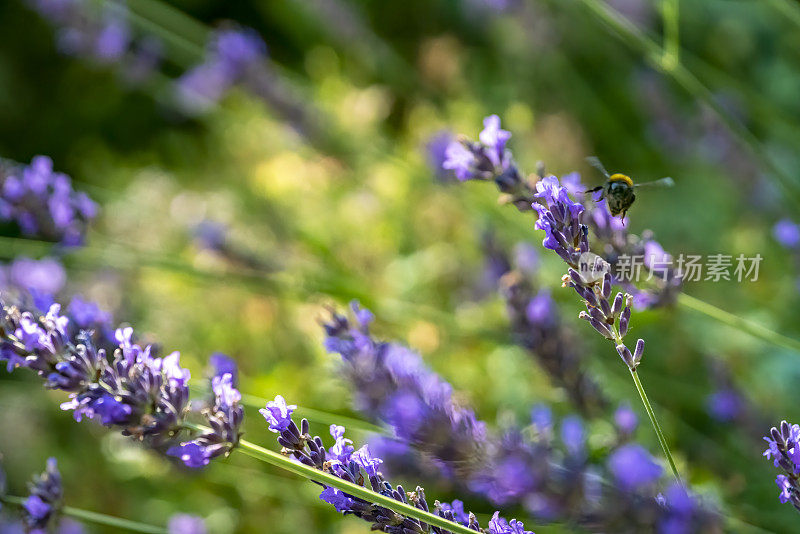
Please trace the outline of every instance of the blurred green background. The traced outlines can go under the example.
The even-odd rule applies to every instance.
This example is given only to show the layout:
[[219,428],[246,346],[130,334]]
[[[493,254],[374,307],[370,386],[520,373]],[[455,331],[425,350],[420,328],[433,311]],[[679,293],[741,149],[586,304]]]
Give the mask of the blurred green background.
[[[511,340],[500,296],[475,297],[484,264],[480,236],[489,229],[505,247],[541,240],[530,218],[497,203],[493,186],[475,183],[460,187],[438,181],[427,161],[426,142],[443,129],[476,137],[483,117],[496,112],[513,135],[510,145],[521,168],[531,173],[540,159],[557,175],[579,169],[586,183],[600,183],[583,158],[597,154],[607,166],[643,180],[671,175],[677,187],[642,194],[628,216],[634,233],[649,229],[671,254],[763,255],[758,282],[688,283],[684,292],[791,337],[800,338],[796,258],[772,240],[772,224],[783,216],[799,216],[800,6],[788,0],[706,0],[680,3],[680,64],[674,69],[660,62],[662,3],[648,0],[471,0],[386,2],[347,0],[241,0],[237,2],[129,0],[135,29],[180,37],[167,43],[166,62],[151,82],[133,88],[113,69],[57,52],[51,27],[21,0],[4,0],[0,13],[0,155],[22,162],[46,153],[103,207],[84,249],[66,256],[71,291],[88,294],[168,350],[180,350],[194,377],[202,377],[208,355],[217,350],[233,356],[241,365],[242,391],[269,398],[279,393],[299,405],[352,417],[349,390],[336,374],[336,360],[321,349],[323,306],[358,298],[377,313],[377,331],[386,338],[406,340],[489,422],[505,417],[525,421],[533,402],[548,401],[562,415],[573,411],[566,398]],[[797,512],[778,502],[772,463],[761,458],[761,436],[780,419],[800,420],[800,355],[681,306],[634,314],[633,334],[649,343],[641,374],[680,464],[690,481],[737,521],[732,530],[791,532]],[[64,395],[43,392],[34,376],[0,373],[0,446],[12,488],[20,495],[30,474],[41,470],[48,455],[60,459],[68,505],[161,524],[176,510],[204,516],[211,532],[330,533],[368,532],[358,520],[340,518],[318,499],[313,485],[238,455],[199,474],[176,470],[167,461],[91,424],[77,425],[57,407]],[[190,119],[175,112],[166,101],[170,80],[200,59],[205,29],[228,19],[257,29],[267,43],[273,68],[292,96],[317,117],[318,135],[301,137],[278,111],[244,91],[235,91],[207,114]],[[587,354],[587,364],[615,402],[628,399],[644,419],[627,372],[609,346],[576,318],[580,306],[571,292],[559,289],[562,265],[545,253],[539,283],[549,286]],[[714,422],[706,413],[705,398],[716,389],[708,366],[711,359],[722,361],[753,408],[747,424]],[[196,246],[191,229],[205,219],[227,226],[232,243],[271,268],[265,273]],[[2,257],[47,254],[42,243],[3,240]],[[245,428],[250,441],[273,445],[273,438],[254,410]],[[644,422],[636,435],[655,455],[659,446]],[[590,427],[601,443],[610,422],[598,419]],[[456,496],[423,480],[441,501]],[[314,431],[324,433],[326,421],[316,421]]]

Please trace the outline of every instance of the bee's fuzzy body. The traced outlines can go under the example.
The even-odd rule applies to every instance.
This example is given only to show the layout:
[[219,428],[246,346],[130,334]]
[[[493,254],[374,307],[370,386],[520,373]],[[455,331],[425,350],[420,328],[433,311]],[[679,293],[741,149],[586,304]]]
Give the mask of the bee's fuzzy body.
[[622,174],[612,174],[602,189],[602,194],[601,198],[605,198],[610,212],[614,216],[621,214],[624,219],[625,213],[635,201],[634,185],[631,178]]

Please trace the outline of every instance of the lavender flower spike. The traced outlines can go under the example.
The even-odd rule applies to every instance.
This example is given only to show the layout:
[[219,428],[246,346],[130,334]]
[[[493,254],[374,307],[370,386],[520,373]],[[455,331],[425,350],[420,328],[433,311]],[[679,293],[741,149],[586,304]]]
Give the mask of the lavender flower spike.
[[[651,272],[651,281],[649,289],[638,289],[628,282],[621,280],[626,290],[634,294],[637,306],[649,308],[673,304],[682,286],[682,274],[660,259],[668,256],[657,242],[652,239],[652,232],[646,231],[641,237],[629,234],[627,226],[617,218],[611,216],[604,200],[596,203],[591,196],[583,193],[588,188],[581,184],[579,173],[571,173],[562,178],[561,185],[578,200],[572,204],[576,207],[579,202],[583,207],[582,221],[595,237],[594,250],[610,263],[609,271],[624,274],[622,259],[642,256],[646,258],[643,268]],[[446,157],[435,171],[452,170],[461,181],[470,180],[494,181],[504,202],[513,204],[519,211],[529,211],[543,198],[550,204],[553,200],[552,193],[559,194],[558,180],[553,187],[553,177],[545,175],[544,165],[540,163],[537,170],[539,181],[535,183],[517,169],[510,150],[505,147],[511,135],[500,128],[498,118],[494,115],[484,119],[484,128],[479,137],[479,142],[473,142],[463,137],[450,143],[446,151]],[[792,234],[800,234],[791,224],[781,224],[779,235],[788,237],[790,243],[795,239]],[[555,236],[548,235],[545,246],[554,249],[560,244]]]
[[238,444],[241,437],[240,427],[243,421],[244,413],[243,407],[239,405],[241,394],[233,385],[233,374],[227,374],[212,377],[212,388],[215,398],[214,405],[203,411],[211,430],[168,450],[166,454],[178,457],[189,467],[202,467],[209,464],[212,459],[223,455],[227,456]]
[[274,401],[267,402],[266,407],[258,411],[265,417],[269,425],[269,430],[276,433],[280,433],[290,426],[292,414],[297,407],[296,405],[287,405],[286,401],[281,395],[277,395]]
[[253,68],[266,57],[266,45],[256,31],[248,28],[230,28],[216,31],[210,41],[204,62],[188,71],[178,80],[176,88],[178,102],[187,112],[196,113],[204,112],[215,106],[230,88],[242,81]]
[[[414,492],[406,492],[402,486],[392,486],[384,477],[380,469],[383,460],[372,456],[366,445],[355,451],[350,448],[332,447],[338,451],[333,455],[325,448],[321,438],[309,435],[309,422],[304,418],[298,426],[291,418],[292,406],[287,406],[286,402],[279,394],[275,401],[268,403],[267,408],[262,411],[274,433],[280,426],[278,442],[282,447],[282,453],[306,465],[331,474],[343,480],[363,486],[368,486],[372,491],[426,511],[430,509],[423,488],[417,486]],[[370,523],[372,530],[395,534],[451,534],[448,530],[438,527],[434,527],[333,487],[324,486],[319,498],[334,507],[337,511],[346,515],[353,515]],[[476,532],[487,532],[493,534],[534,534],[523,529],[523,524],[515,520],[508,522],[495,513],[487,529],[483,531],[472,513],[466,514],[454,506],[441,504],[436,500],[433,513],[443,518],[463,525]],[[339,444],[343,442],[344,428],[334,424],[330,431]]]
[[[161,450],[173,445],[185,428],[184,419],[189,409],[189,371],[179,365],[180,353],[174,352],[162,358],[157,357],[152,346],[143,347],[133,342],[133,329],[129,327],[118,329],[115,334],[116,346],[112,359],[108,357],[105,349],[96,347],[90,332],[75,329],[67,316],[61,315],[60,305],[54,303],[46,313],[10,304],[5,296],[0,296],[0,361],[7,361],[7,368],[26,367],[44,379],[46,388],[61,390],[70,394],[70,400],[62,404],[62,409],[73,411],[76,421],[87,417]],[[204,465],[209,459],[228,453],[238,442],[243,410],[238,404],[240,396],[232,384],[232,376],[228,374],[214,379],[215,404],[205,414],[212,431],[171,450],[192,466]]]
[[792,424],[782,421],[779,427],[771,427],[770,435],[763,438],[769,445],[763,455],[768,459],[772,459],[775,467],[780,469],[784,472],[776,477],[776,483],[780,489],[779,498],[782,503],[791,502],[795,509],[800,510],[800,425]]
[[[324,327],[327,335],[325,342],[326,349],[341,356],[343,373],[354,386],[356,406],[370,416],[391,425],[398,437],[418,446],[424,453],[464,475],[475,467],[476,459],[482,457],[487,444],[485,424],[479,421],[472,410],[458,404],[453,397],[452,387],[426,366],[419,355],[400,344],[383,342],[374,338],[368,329],[373,315],[354,302],[351,306],[355,320],[335,313]],[[279,423],[286,414],[278,411],[274,416]]]
[[500,280],[500,288],[506,302],[507,310],[515,340],[531,354],[548,374],[554,383],[561,386],[579,410],[585,415],[593,416],[603,411],[608,404],[598,383],[587,372],[583,364],[581,352],[563,324],[554,301],[547,289],[540,289],[537,293],[528,278],[523,275],[521,268],[505,272]]
[[530,210],[531,203],[528,199],[532,188],[520,173],[506,145],[511,136],[510,132],[501,129],[499,116],[495,115],[484,118],[484,128],[479,135],[479,142],[472,142],[462,137],[453,141],[446,147],[444,160],[441,165],[443,169],[453,171],[460,181],[475,180],[493,180],[501,192],[507,195],[509,200],[521,210]]
[[47,460],[47,466],[45,472],[33,479],[29,485],[30,495],[23,504],[23,522],[27,530],[31,532],[46,532],[50,528],[62,505],[63,493],[62,482],[55,457]]
[[0,160],[0,221],[10,221],[15,223],[23,235],[60,242],[66,245],[80,245],[83,241],[87,226],[97,216],[97,206],[86,194],[73,191],[70,177],[65,174],[53,171],[53,161],[48,156],[35,156],[29,166],[21,165],[5,160]]

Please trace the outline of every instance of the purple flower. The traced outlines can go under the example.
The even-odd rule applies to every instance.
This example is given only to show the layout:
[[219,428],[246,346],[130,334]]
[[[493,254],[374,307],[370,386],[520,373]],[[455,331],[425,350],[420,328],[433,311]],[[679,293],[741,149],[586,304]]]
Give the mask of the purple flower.
[[[338,459],[329,457],[330,451],[337,448],[325,449],[321,437],[309,435],[309,422],[304,418],[299,426],[290,418],[285,428],[279,432],[277,440],[281,446],[283,454],[289,455],[299,462],[315,469],[328,472],[338,478],[372,490],[422,510],[431,510],[427,502],[424,489],[418,486],[413,493],[406,492],[402,486],[393,487],[378,469],[384,461],[372,456],[367,444],[353,453],[349,462],[343,462]],[[432,532],[430,526],[359,497],[356,497],[334,487],[324,486],[320,496],[321,500],[334,506],[338,512],[357,517],[369,522],[373,531],[420,533]],[[454,501],[452,505],[437,503],[431,512],[447,520],[460,523],[477,532],[483,532],[474,515],[465,513],[462,501]],[[531,534],[522,529],[523,524],[513,520],[508,524],[496,514],[493,520],[496,529],[489,532],[520,534]],[[337,443],[341,443],[344,428],[333,424],[331,433]]]
[[203,112],[214,106],[230,88],[240,82],[247,75],[251,68],[266,56],[266,46],[256,31],[248,28],[219,30],[212,35],[204,62],[188,71],[178,81],[176,86],[179,103],[189,112]]
[[345,428],[346,427],[334,424],[330,426],[330,433],[335,441],[334,445],[328,451],[331,456],[343,463],[349,462],[355,448],[352,445],[352,440],[344,438]]
[[369,324],[374,320],[370,312],[353,303],[354,322],[342,315],[334,314],[330,322],[324,325],[327,334],[325,345],[328,350],[339,354],[342,359],[342,371],[351,383],[356,395],[355,404],[370,416],[392,426],[397,437],[416,444],[444,464],[466,469],[475,461],[477,451],[485,444],[485,425],[475,418],[474,412],[457,404],[453,398],[452,387],[426,366],[418,354],[399,344],[380,342],[369,333]]
[[23,505],[27,513],[32,520],[39,521],[49,516],[52,511],[52,506],[44,501],[37,495],[32,495],[26,499]]
[[193,234],[197,244],[202,248],[214,251],[223,249],[227,241],[228,228],[225,224],[210,220],[203,220],[192,229]]
[[186,386],[190,378],[190,370],[180,367],[180,352],[174,351],[160,361],[154,360],[157,369],[160,368],[169,383],[179,388],[187,387]]
[[800,247],[800,226],[789,219],[781,219],[773,226],[773,235],[777,242],[786,248],[793,249]]
[[784,475],[780,474],[776,478],[776,483],[780,489],[779,498],[781,503],[786,503],[791,499],[791,495],[792,485],[788,477]]
[[561,437],[569,453],[574,456],[583,456],[585,449],[585,433],[583,424],[580,418],[576,416],[570,416],[563,419],[561,429]]
[[83,329],[87,329],[91,327],[104,327],[110,325],[112,320],[111,315],[100,308],[97,303],[85,300],[81,297],[76,295],[71,301],[68,308],[69,315],[74,323],[79,327]]
[[178,514],[171,516],[168,522],[168,534],[206,534],[207,531],[204,520],[200,517],[186,514]]
[[695,532],[702,529],[694,522],[694,514],[699,509],[694,500],[685,489],[677,482],[671,485],[663,499],[663,504],[667,509],[666,517],[659,522],[659,534],[687,534],[691,532]]
[[291,421],[291,415],[297,407],[296,405],[287,405],[285,400],[281,395],[277,395],[274,401],[267,402],[266,408],[259,410],[269,424],[269,428],[272,432],[279,433],[287,429]]
[[450,131],[444,130],[437,133],[431,137],[425,146],[427,159],[429,165],[433,170],[437,178],[441,181],[453,180],[453,174],[443,166],[446,159],[446,152],[451,142],[454,142],[454,136]]
[[0,169],[0,182],[2,186],[0,197],[0,218],[15,221],[22,233],[27,236],[60,242],[66,245],[77,245],[81,243],[88,224],[96,215],[96,208],[93,202],[84,194],[73,191],[70,178],[64,174],[54,172],[52,160],[45,156],[35,156],[29,166],[18,165],[10,170],[8,168]]
[[221,376],[225,374],[231,374],[234,387],[238,381],[238,367],[236,361],[225,354],[217,352],[212,354],[209,359],[210,364],[213,369],[213,376]]
[[549,406],[542,404],[536,404],[531,411],[531,420],[535,428],[541,433],[548,433],[551,431],[553,424],[552,412]]
[[656,271],[656,273],[663,273],[664,269],[671,264],[672,260],[671,256],[665,252],[662,246],[657,242],[653,240],[647,240],[644,245],[644,251],[643,264],[649,269]]
[[504,518],[500,517],[499,512],[496,511],[489,522],[488,534],[534,534],[533,532],[524,530],[524,526],[523,523],[512,519],[510,523],[505,520]]
[[628,404],[621,404],[614,413],[614,418],[615,424],[619,431],[626,435],[632,435],[635,431],[638,425],[638,417]]
[[177,82],[176,91],[178,102],[186,112],[197,113],[205,112],[215,106],[232,84],[228,73],[217,63],[202,64],[184,73]]
[[451,502],[453,503],[440,503],[440,507],[442,511],[448,511],[452,513],[456,522],[466,525],[469,524],[469,514],[465,511],[464,504],[461,500],[456,499]]
[[153,446],[158,446],[173,438],[183,427],[183,417],[188,409],[189,397],[188,383],[189,371],[179,365],[179,353],[175,352],[163,358],[154,358],[150,346],[144,348],[132,342],[133,328],[118,329],[115,336],[118,344],[112,361],[107,357],[105,349],[96,349],[90,333],[71,328],[68,318],[60,315],[60,305],[54,303],[45,315],[37,311],[23,311],[18,307],[9,305],[0,298],[4,310],[0,320],[0,343],[4,360],[8,360],[9,349],[25,359],[24,365],[45,379],[45,387],[70,392],[70,400],[62,404],[63,410],[73,410],[75,419],[80,421],[84,417],[95,419],[107,426],[116,426],[124,433]]
[[25,365],[25,358],[16,353],[10,346],[4,345],[0,345],[0,362],[5,361],[7,368],[7,372],[12,372],[16,368]]
[[54,457],[47,460],[47,466],[45,472],[35,477],[29,485],[30,495],[23,503],[23,515],[22,519],[27,532],[48,532],[52,525],[52,521],[60,509],[63,496],[62,480]]
[[561,186],[556,176],[552,175],[549,175],[544,177],[535,184],[536,192],[534,195],[535,198],[544,198],[548,205],[555,204],[560,196]]
[[44,258],[40,260],[35,260],[24,257],[18,257],[11,265],[9,269],[9,280],[18,287],[33,292],[39,292],[48,295],[54,295],[62,289],[66,282],[66,272],[58,260],[51,258]]
[[659,479],[662,473],[662,468],[654,462],[651,455],[641,446],[634,444],[627,444],[617,449],[610,457],[608,461],[608,466],[617,483],[623,490],[632,491],[640,489],[653,483]]
[[125,20],[115,17],[110,17],[102,27],[94,42],[94,54],[97,59],[105,63],[113,63],[119,61],[128,50],[130,43],[130,30]]
[[177,446],[173,446],[167,450],[167,454],[179,458],[187,467],[194,468],[200,468],[209,464],[211,457],[208,450],[200,444],[194,441],[190,441]]
[[443,168],[454,172],[458,180],[465,181],[474,178],[474,167],[476,163],[476,158],[472,152],[459,141],[455,140],[448,145],[445,151],[445,159],[442,165]]
[[132,407],[119,401],[111,395],[105,394],[90,404],[91,413],[100,418],[101,424],[108,426],[123,424],[127,422],[133,412]]
[[169,449],[166,454],[178,457],[189,467],[198,468],[209,464],[211,460],[217,457],[229,454],[238,445],[241,435],[240,429],[244,416],[244,410],[239,404],[241,393],[234,387],[232,374],[227,373],[221,376],[212,377],[211,384],[214,395],[213,405],[202,411],[207,420],[210,429],[190,440],[182,443]]
[[369,476],[377,476],[378,472],[378,468],[383,462],[383,460],[371,456],[368,445],[365,445],[353,453],[351,459],[366,471]]
[[496,167],[500,167],[504,159],[506,142],[511,138],[511,133],[500,128],[500,118],[496,115],[492,115],[485,118],[483,122],[484,128],[479,135],[479,141],[488,148],[486,153],[489,158]]
[[729,389],[725,389],[716,392],[708,396],[706,400],[706,408],[709,414],[716,420],[722,422],[729,422],[735,420],[739,415],[743,407],[742,399],[738,393]]
[[212,43],[212,55],[225,65],[228,70],[240,71],[246,68],[251,64],[262,60],[267,52],[266,45],[257,32],[249,28],[227,29],[217,32]]
[[546,327],[555,323],[555,304],[548,290],[542,290],[531,299],[526,307],[526,317],[530,323],[540,325]]
[[800,471],[800,425],[790,424],[785,420],[777,427],[771,427],[769,436],[763,438],[769,446],[763,455],[768,459],[772,459],[775,466],[784,472],[777,476],[776,482],[781,489],[779,496],[782,503],[790,501],[796,509],[800,510],[800,486],[797,476]]
[[233,406],[241,400],[241,393],[233,386],[233,378],[231,374],[227,373],[221,376],[214,376],[212,379],[212,390],[216,396],[219,407],[224,410]]
[[324,489],[320,495],[320,499],[329,504],[333,505],[338,512],[344,512],[348,511],[352,508],[354,501],[343,492],[331,486]]

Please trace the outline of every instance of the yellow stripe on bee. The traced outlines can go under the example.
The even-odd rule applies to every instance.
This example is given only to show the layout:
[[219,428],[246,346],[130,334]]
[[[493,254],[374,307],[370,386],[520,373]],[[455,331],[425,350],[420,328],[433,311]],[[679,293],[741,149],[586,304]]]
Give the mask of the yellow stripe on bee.
[[633,183],[632,179],[628,176],[623,174],[617,173],[610,176],[609,179],[610,182],[624,182],[628,184],[628,185],[632,187]]

